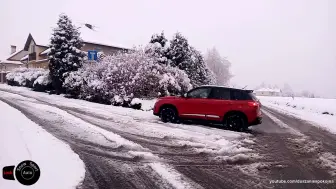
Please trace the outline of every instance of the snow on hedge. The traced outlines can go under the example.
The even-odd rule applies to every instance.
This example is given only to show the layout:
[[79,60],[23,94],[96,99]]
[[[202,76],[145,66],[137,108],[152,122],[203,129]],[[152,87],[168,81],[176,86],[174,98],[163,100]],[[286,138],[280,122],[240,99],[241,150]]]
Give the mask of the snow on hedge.
[[33,86],[36,86],[38,84],[43,85],[47,85],[51,84],[51,80],[49,75],[49,71],[48,71],[44,73],[44,75],[39,76],[34,82]]
[[122,98],[132,98],[136,97],[141,98],[150,98],[157,97],[160,95],[178,95],[191,89],[190,81],[185,72],[174,67],[160,64],[157,63],[155,58],[147,54],[141,49],[128,53],[121,53],[114,56],[108,56],[99,63],[95,64],[87,64],[77,71],[69,74],[68,73],[63,86],[67,89],[68,93],[83,99],[92,98],[97,98],[100,100],[113,100],[116,95]]
[[49,74],[49,71],[41,68],[17,68],[19,69],[15,69],[11,72],[6,75],[7,80],[8,84],[12,85],[21,86],[32,87],[36,79],[40,77],[40,76],[44,76]]

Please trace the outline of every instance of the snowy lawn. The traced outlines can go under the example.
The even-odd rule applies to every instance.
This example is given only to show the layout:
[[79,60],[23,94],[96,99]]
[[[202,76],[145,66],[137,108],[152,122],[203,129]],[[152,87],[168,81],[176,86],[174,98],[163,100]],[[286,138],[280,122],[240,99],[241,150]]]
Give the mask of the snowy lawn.
[[[290,97],[274,97],[258,96],[262,104],[263,105],[268,107],[273,108],[285,113],[313,123],[326,129],[336,134],[336,99],[307,98],[303,98],[295,97],[294,99]],[[328,111],[328,114],[324,113]]]
[[[0,167],[15,165],[16,166],[21,162],[25,160],[31,160],[37,163],[41,171],[40,179],[31,188],[39,188],[43,189],[48,188],[53,188],[57,189],[62,188],[74,188],[84,179],[85,171],[84,164],[77,154],[72,151],[68,145],[60,141],[43,129],[38,125],[31,121],[20,112],[0,100],[0,153]],[[16,181],[0,179],[0,188],[26,188],[28,187],[23,185]]]

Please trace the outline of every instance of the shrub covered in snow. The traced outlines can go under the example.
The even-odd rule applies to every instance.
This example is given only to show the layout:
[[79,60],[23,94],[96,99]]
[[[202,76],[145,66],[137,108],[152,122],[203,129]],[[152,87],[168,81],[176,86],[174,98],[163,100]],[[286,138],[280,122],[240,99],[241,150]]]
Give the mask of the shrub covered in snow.
[[105,58],[103,62],[106,66],[106,68],[103,72],[103,79],[107,86],[108,91],[115,95],[123,96],[146,97],[156,97],[160,94],[169,95],[177,95],[186,92],[191,88],[190,81],[185,73],[177,68],[160,64],[158,64],[154,58],[145,53],[141,49],[131,53],[115,55]]
[[44,92],[45,91],[51,90],[53,89],[52,86],[51,77],[50,79],[49,71],[45,71],[47,72],[44,72],[44,74],[40,76],[34,81],[33,86],[33,90],[36,91]]
[[142,105],[141,100],[137,98],[136,98],[132,99],[132,100],[130,104],[130,106],[134,109],[141,109]]
[[77,71],[66,74],[65,81],[63,85],[67,93],[73,97],[101,103],[112,103],[113,105],[124,106],[131,106],[131,100],[134,98],[153,98],[162,95],[178,95],[187,92],[191,87],[190,81],[185,73],[177,68],[160,64],[157,63],[155,58],[147,54],[141,49],[128,53],[118,54],[114,56],[105,57],[102,62],[95,64],[87,64]]
[[34,86],[34,82],[41,76],[45,76],[49,75],[49,71],[44,69],[38,68],[17,68],[19,69],[15,69],[11,72],[6,75],[7,81],[7,82],[9,85],[18,86],[23,86],[31,88],[35,87]]
[[63,86],[66,92],[70,97],[75,98],[79,98],[94,102],[102,103],[106,104],[110,104],[111,94],[107,91],[104,81],[103,83],[102,73],[106,66],[105,64],[94,64],[86,63],[83,67],[77,71],[65,74],[65,80]]

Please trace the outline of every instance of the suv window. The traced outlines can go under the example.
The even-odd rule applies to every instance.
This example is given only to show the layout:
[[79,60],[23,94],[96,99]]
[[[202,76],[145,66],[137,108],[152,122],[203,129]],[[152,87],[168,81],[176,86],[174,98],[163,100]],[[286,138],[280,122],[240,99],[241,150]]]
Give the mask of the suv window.
[[237,90],[232,90],[231,93],[231,99],[234,100],[253,100],[251,96],[245,91]]
[[259,101],[259,100],[255,95],[253,92],[248,93],[248,95],[255,101]]
[[214,99],[226,100],[230,100],[230,91],[229,89],[221,88],[212,88],[211,94],[210,94],[209,98]]
[[208,98],[209,95],[211,90],[210,88],[201,88],[193,90],[187,94],[187,97],[192,98]]

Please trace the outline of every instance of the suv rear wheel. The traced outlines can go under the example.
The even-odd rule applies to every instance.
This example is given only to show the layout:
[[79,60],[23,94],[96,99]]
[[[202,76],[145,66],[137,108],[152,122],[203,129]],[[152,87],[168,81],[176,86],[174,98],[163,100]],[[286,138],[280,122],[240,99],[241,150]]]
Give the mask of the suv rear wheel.
[[160,117],[163,122],[166,122],[177,123],[179,119],[178,116],[177,111],[173,108],[169,107],[166,107],[162,108],[162,109],[160,113]]
[[230,129],[236,131],[242,131],[247,129],[247,125],[246,121],[243,116],[242,116],[238,114],[231,114],[227,116],[224,121],[224,125]]

